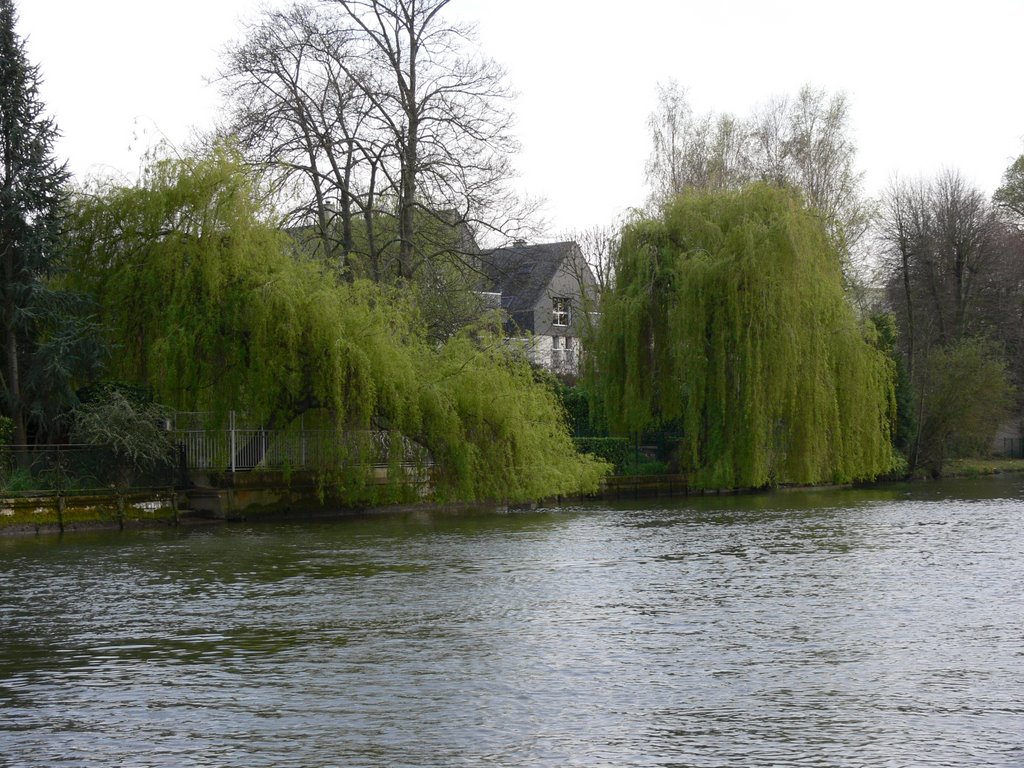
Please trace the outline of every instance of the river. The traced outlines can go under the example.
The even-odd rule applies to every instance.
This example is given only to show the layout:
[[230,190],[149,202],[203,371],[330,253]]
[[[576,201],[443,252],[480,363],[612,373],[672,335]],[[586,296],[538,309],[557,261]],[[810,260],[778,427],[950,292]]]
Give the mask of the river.
[[1006,477],[874,489],[598,503],[521,512],[423,513],[330,520],[0,539],[0,766],[699,766],[1024,766],[1024,478]]

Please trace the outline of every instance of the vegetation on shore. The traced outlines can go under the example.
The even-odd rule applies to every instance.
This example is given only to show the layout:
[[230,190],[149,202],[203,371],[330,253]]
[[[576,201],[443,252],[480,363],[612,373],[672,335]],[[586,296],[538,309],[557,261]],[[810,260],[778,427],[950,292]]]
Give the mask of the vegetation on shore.
[[945,468],[944,475],[955,477],[973,477],[1006,473],[1024,473],[1024,459],[1018,458],[987,457],[979,458],[959,458],[949,460]]
[[[526,500],[595,490],[605,473],[683,472],[693,487],[719,488],[844,482],[890,475],[942,475],[961,457],[985,453],[998,426],[1019,406],[1024,362],[1024,157],[1012,164],[991,200],[952,171],[918,182],[895,181],[877,202],[863,196],[846,98],[807,87],[742,119],[729,115],[693,116],[678,85],[663,88],[651,119],[650,206],[601,243],[598,312],[587,314],[586,377],[573,388],[534,368],[504,339],[502,315],[482,311],[478,236],[510,240],[531,226],[531,206],[509,192],[511,136],[504,70],[471,47],[471,29],[444,20],[445,0],[428,0],[411,9],[380,1],[262,11],[224,61],[225,124],[187,151],[153,151],[137,183],[99,179],[76,186],[53,152],[58,132],[39,95],[39,69],[27,60],[11,0],[0,0],[0,145],[6,160],[0,172],[0,446],[13,445],[0,472],[25,477],[30,444],[80,442],[99,446],[126,467],[114,483],[123,495],[134,473],[168,462],[168,446],[155,426],[170,409],[208,412],[216,425],[238,410],[269,428],[282,429],[311,414],[337,437],[320,476],[351,503],[380,503],[414,495],[403,461],[430,462],[437,500]],[[388,491],[370,483],[376,436],[388,437]],[[661,430],[656,451],[643,453],[639,446],[646,431]],[[414,41],[408,56],[396,55],[398,39]],[[876,261],[871,281],[857,260]]]
[[676,461],[696,485],[712,487],[758,487],[775,483],[841,482],[878,476],[892,469],[895,462],[890,435],[895,412],[891,362],[870,340],[871,329],[859,324],[844,296],[838,256],[818,218],[793,194],[763,184],[738,192],[687,194],[669,204],[660,218],[633,223],[624,231],[614,289],[605,297],[591,374],[613,431],[634,433],[665,424],[677,424],[682,434]]
[[109,344],[121,350],[109,373],[115,378],[149,387],[159,401],[181,410],[210,411],[224,419],[231,409],[243,410],[260,423],[283,427],[312,408],[326,413],[339,438],[338,465],[346,468],[342,476],[325,466],[326,479],[356,493],[364,491],[364,476],[375,457],[352,439],[375,429],[391,432],[394,446],[409,438],[431,452],[439,499],[520,499],[593,490],[606,465],[574,451],[558,401],[549,387],[535,380],[527,363],[505,346],[486,317],[440,344],[431,343],[417,309],[400,291],[364,280],[344,281],[330,264],[304,256],[285,235],[260,219],[260,200],[243,165],[228,149],[217,149],[207,157],[161,160],[152,165],[139,186],[117,186],[77,199],[71,229],[68,283],[96,297]]

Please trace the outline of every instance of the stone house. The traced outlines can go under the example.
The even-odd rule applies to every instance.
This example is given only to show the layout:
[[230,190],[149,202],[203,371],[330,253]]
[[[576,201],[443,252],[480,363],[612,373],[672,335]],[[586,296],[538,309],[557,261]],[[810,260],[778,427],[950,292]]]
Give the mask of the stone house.
[[505,331],[509,338],[522,341],[531,362],[561,374],[575,375],[579,369],[582,330],[587,319],[585,314],[596,306],[597,282],[577,243],[570,241],[530,245],[517,240],[513,245],[481,254],[481,268],[486,278],[485,295],[493,306],[499,306],[506,314]]

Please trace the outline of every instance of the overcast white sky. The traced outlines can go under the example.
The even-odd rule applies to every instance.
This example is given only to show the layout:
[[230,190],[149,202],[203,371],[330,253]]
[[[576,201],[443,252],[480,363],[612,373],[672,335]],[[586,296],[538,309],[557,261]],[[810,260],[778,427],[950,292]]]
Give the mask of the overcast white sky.
[[[629,4],[587,0],[453,0],[452,12],[478,23],[482,49],[506,66],[516,91],[516,130],[524,148],[517,162],[524,190],[549,202],[546,211],[551,235],[605,223],[644,200],[643,167],[650,148],[645,122],[655,103],[655,83],[673,77],[687,88],[694,110],[743,113],[774,95],[793,94],[804,83],[847,94],[852,106],[853,128],[868,193],[876,193],[894,173],[931,175],[944,167],[957,168],[987,193],[993,191],[1010,161],[1024,151],[1024,0],[862,0],[857,4],[820,0],[630,0]],[[77,176],[111,172],[136,177],[141,151],[162,135],[177,145],[186,142],[192,127],[209,127],[220,103],[216,89],[204,83],[217,69],[219,49],[239,34],[239,20],[256,12],[258,0],[17,0],[20,35],[29,37],[29,56],[43,71],[42,97],[63,133],[58,149]]]

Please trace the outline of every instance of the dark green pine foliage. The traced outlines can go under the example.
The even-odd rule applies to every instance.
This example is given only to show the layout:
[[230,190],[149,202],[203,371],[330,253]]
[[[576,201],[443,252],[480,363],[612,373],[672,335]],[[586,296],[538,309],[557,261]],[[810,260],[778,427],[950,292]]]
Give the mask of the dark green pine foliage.
[[13,420],[12,443],[26,444],[30,418],[38,425],[54,414],[58,403],[71,397],[72,368],[82,356],[95,360],[97,353],[84,351],[91,326],[81,313],[82,298],[51,290],[47,282],[56,269],[60,247],[61,209],[69,173],[54,157],[55,125],[45,114],[39,95],[39,68],[27,61],[24,42],[15,32],[16,16],[13,0],[0,0],[0,199],[0,346],[3,355],[0,370],[0,409]]
[[761,184],[739,192],[687,194],[668,205],[659,219],[636,222],[624,230],[614,286],[602,306],[602,319],[591,370],[613,431],[630,435],[670,422],[684,425],[678,463],[695,484],[710,487],[759,487],[776,483],[841,482],[884,474],[895,464],[890,436],[894,411],[892,363],[874,343],[874,329],[860,324],[845,298],[838,256],[819,217],[796,194]]

